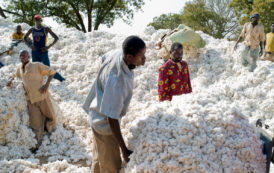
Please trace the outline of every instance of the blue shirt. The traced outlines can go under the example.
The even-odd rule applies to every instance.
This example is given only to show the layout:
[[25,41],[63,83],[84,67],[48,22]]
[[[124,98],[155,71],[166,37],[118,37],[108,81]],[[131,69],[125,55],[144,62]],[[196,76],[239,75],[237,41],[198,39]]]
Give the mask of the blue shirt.
[[36,51],[40,51],[40,49],[46,46],[47,37],[46,35],[45,28],[43,27],[39,29],[35,28],[34,27],[32,33],[33,39],[33,43],[35,47],[38,50]]
[[122,51],[113,51],[106,54],[103,57],[105,60],[94,82],[86,100],[83,107],[85,111],[89,114],[90,119],[92,128],[97,132],[104,135],[108,135],[112,134],[107,118],[108,117],[119,120],[125,115],[131,99],[133,92],[133,81],[134,75],[132,71],[130,71],[128,67],[123,60]]

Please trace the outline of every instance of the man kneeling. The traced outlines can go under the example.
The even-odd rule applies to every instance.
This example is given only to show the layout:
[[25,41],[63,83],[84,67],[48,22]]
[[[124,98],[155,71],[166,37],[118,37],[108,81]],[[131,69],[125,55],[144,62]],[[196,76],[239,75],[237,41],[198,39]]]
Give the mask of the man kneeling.
[[[11,87],[13,79],[16,77],[22,80],[26,93],[27,97],[27,101],[29,113],[30,126],[33,130],[36,136],[37,142],[37,146],[31,150],[36,151],[39,147],[41,145],[44,131],[44,125],[46,120],[46,127],[48,132],[51,133],[56,127],[56,118],[52,103],[49,97],[48,88],[51,81],[56,72],[49,67],[41,63],[35,62],[34,63],[29,61],[29,55],[28,51],[24,50],[20,52],[20,59],[22,63],[10,80],[8,82],[6,86]],[[44,84],[43,77],[48,76],[46,84]]]

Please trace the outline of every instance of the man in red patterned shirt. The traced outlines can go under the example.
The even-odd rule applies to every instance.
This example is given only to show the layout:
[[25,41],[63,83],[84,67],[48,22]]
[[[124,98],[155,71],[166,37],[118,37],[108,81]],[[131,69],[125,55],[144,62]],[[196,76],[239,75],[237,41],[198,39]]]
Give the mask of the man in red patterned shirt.
[[171,59],[168,60],[165,64],[160,67],[159,72],[158,87],[159,101],[164,101],[166,100],[171,101],[173,95],[179,95],[189,93],[193,92],[192,91],[188,68],[188,64],[184,61],[182,59],[183,52],[183,48],[182,44],[178,43],[173,43],[171,47],[170,54],[171,52]]

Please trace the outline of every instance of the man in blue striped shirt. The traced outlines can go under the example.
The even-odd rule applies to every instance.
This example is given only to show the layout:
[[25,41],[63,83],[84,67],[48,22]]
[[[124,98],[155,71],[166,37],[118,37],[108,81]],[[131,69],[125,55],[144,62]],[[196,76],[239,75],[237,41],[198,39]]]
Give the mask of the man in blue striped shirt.
[[144,65],[146,57],[145,58],[146,47],[143,40],[136,36],[131,36],[126,38],[123,44],[123,50],[114,51],[107,53],[104,57],[104,62],[94,82],[83,107],[85,111],[89,114],[94,138],[93,139],[94,147],[92,165],[92,173],[119,173],[122,163],[120,155],[120,147],[124,159],[127,163],[129,160],[129,156],[132,152],[126,146],[122,136],[119,123],[121,119],[126,113],[128,107],[133,93],[133,81],[134,75],[132,70],[137,66]]

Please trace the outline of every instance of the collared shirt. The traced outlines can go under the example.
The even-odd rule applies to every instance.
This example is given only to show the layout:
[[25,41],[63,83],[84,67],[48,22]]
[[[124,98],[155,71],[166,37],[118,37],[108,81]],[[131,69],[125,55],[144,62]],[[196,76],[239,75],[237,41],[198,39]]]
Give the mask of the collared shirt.
[[16,32],[14,32],[11,37],[13,40],[23,40],[24,33],[19,34]]
[[133,92],[133,81],[134,75],[132,71],[130,71],[128,67],[123,60],[122,51],[114,51],[111,53],[107,53],[104,57],[105,60],[104,63],[100,69],[95,81],[94,82],[86,100],[83,107],[86,112],[90,115],[91,124],[93,129],[101,134],[106,135],[112,134],[107,118],[108,117],[119,120],[125,115],[131,99]]
[[267,34],[266,37],[266,52],[274,53],[274,33],[271,32]]
[[264,28],[262,24],[257,24],[254,28],[251,22],[249,22],[244,25],[241,35],[244,39],[244,43],[248,46],[250,46],[251,50],[253,50],[259,47],[260,43],[260,42],[264,42],[265,40]]
[[165,64],[160,67],[159,72],[158,87],[159,101],[162,101],[167,100],[171,101],[173,95],[179,95],[188,93],[192,92],[192,89],[189,75],[188,66],[186,62],[184,61],[177,63],[173,62],[170,58]]
[[25,65],[25,71],[23,71],[23,67],[21,64],[17,69],[15,76],[16,77],[20,78],[23,82],[23,84],[27,94],[27,99],[32,103],[38,102],[43,100],[46,99],[49,94],[48,95],[48,91],[45,93],[41,94],[39,90],[44,84],[44,82],[43,77],[46,76],[54,75],[56,72],[50,68],[50,67],[38,62],[30,62]]

